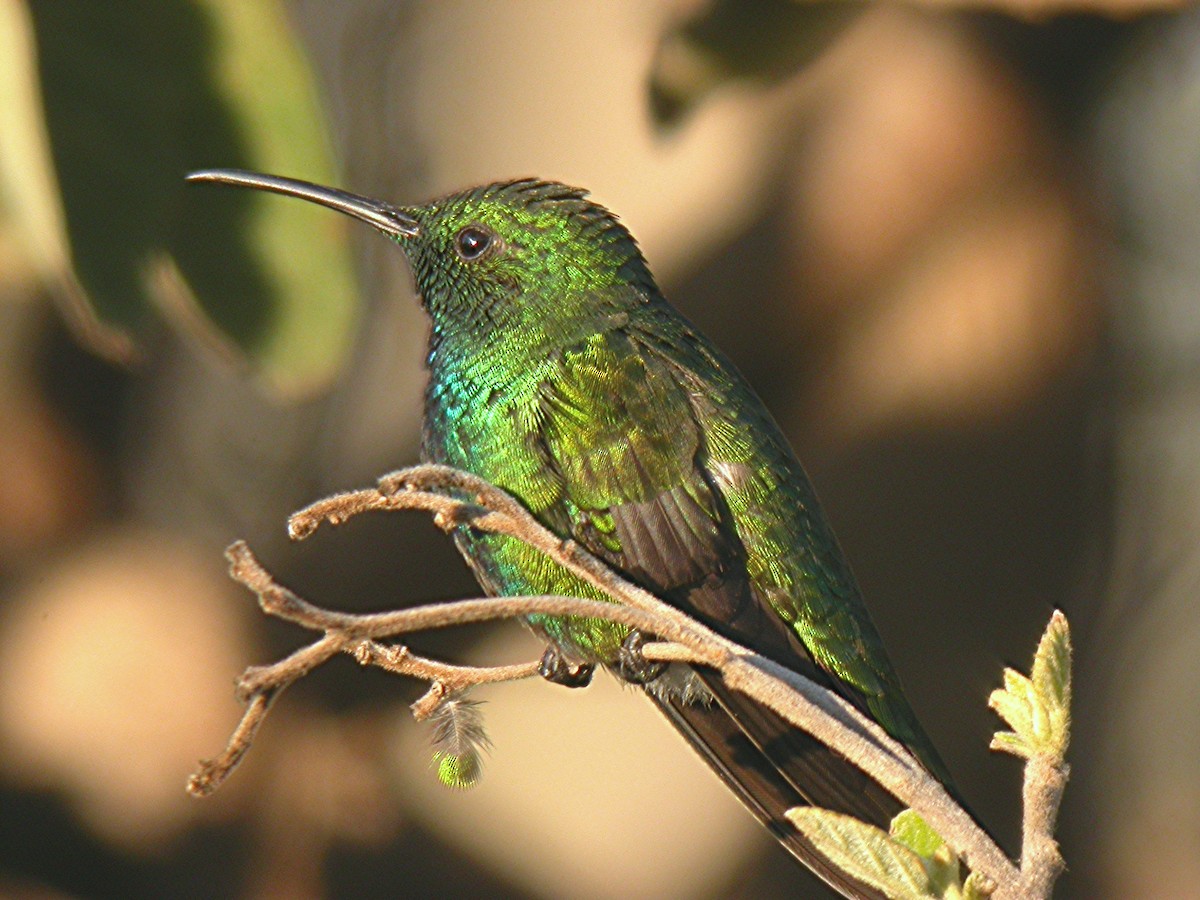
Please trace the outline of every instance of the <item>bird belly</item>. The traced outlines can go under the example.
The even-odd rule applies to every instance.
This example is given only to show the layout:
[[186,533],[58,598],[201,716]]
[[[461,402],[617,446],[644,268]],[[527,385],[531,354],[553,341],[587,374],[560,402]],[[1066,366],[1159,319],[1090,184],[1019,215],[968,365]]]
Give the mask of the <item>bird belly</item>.
[[[464,527],[455,533],[455,543],[482,586],[489,594],[503,596],[538,595],[557,595],[606,600],[610,598],[520,541],[501,535],[484,535]],[[627,627],[599,618],[532,615],[525,618],[532,630],[554,645],[572,662],[613,663],[628,632]]]

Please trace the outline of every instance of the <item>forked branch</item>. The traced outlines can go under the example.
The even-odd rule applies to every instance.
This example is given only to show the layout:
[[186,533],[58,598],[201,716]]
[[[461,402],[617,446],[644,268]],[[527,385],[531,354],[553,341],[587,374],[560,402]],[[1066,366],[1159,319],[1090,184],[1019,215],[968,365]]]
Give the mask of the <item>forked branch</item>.
[[[800,675],[731,642],[623,578],[575,542],[562,539],[545,528],[515,499],[482,479],[449,467],[426,465],[400,470],[381,479],[377,488],[336,495],[296,512],[289,521],[289,533],[296,541],[310,536],[323,523],[340,524],[363,512],[413,509],[432,513],[437,525],[447,531],[463,526],[482,532],[508,535],[536,549],[592,585],[615,603],[560,596],[495,597],[431,604],[391,612],[356,615],[317,608],[274,581],[243,542],[236,543],[227,550],[232,576],[256,594],[264,612],[322,634],[319,639],[274,664],[249,668],[238,681],[238,696],[247,707],[224,752],[203,764],[188,782],[188,791],[197,796],[212,793],[241,761],[269,708],[285,688],[338,653],[350,653],[361,663],[427,682],[431,688],[412,708],[419,719],[431,715],[446,700],[475,685],[527,678],[537,674],[538,663],[499,667],[458,666],[417,656],[402,645],[383,642],[409,633],[467,623],[540,614],[604,618],[659,638],[643,650],[648,659],[695,663],[719,670],[728,685],[767,706],[849,759],[906,805],[914,808],[977,874],[993,884],[996,897],[1025,897],[1031,881],[903,747],[840,697]],[[1053,816],[1040,826],[1053,830]]]

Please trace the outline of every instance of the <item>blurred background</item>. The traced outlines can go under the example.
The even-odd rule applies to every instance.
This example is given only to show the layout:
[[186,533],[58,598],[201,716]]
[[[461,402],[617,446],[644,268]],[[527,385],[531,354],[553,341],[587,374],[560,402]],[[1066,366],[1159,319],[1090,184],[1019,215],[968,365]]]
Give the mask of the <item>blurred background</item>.
[[[416,459],[425,326],[399,252],[371,229],[294,201],[182,182],[189,169],[253,167],[406,203],[483,182],[532,174],[586,186],[631,227],[669,298],[734,358],[776,414],[815,481],[914,704],[973,807],[1010,853],[1018,848],[1020,765],[985,748],[998,724],[984,704],[1005,663],[1025,669],[1053,607],[1068,612],[1077,648],[1073,770],[1059,827],[1068,866],[1059,897],[1184,897],[1200,882],[1200,623],[1192,610],[1200,566],[1200,13],[1136,0],[1008,0],[880,5],[713,0],[608,3],[165,0],[102,4],[0,0],[0,895],[16,897],[288,897],[737,898],[821,895],[639,696],[603,678],[581,693],[530,682],[480,691],[494,745],[481,786],[459,794],[437,786],[426,733],[406,712],[420,688],[339,659],[303,680],[275,706],[244,766],[209,800],[183,793],[197,759],[218,753],[239,715],[231,683],[246,665],[283,656],[307,636],[263,617],[224,573],[223,547],[244,537],[283,582],[324,606],[365,611],[477,593],[446,538],[422,515],[364,518],[295,546],[284,537],[287,513],[332,491],[357,487]],[[535,659],[539,645],[515,624],[420,637],[414,646],[459,662]]]

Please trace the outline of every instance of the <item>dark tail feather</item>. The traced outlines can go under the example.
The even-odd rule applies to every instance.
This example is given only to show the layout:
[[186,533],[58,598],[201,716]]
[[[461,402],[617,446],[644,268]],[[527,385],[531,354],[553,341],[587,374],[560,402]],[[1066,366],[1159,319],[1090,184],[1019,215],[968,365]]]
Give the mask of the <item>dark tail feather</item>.
[[868,900],[886,900],[886,894],[853,880],[832,866],[782,814],[792,807],[811,805],[834,810],[886,829],[892,817],[902,809],[901,804],[849,762],[764,707],[727,688],[714,671],[697,670],[715,698],[711,703],[688,703],[651,696],[661,710],[740,800],[774,835],[787,850],[834,889],[847,897]]

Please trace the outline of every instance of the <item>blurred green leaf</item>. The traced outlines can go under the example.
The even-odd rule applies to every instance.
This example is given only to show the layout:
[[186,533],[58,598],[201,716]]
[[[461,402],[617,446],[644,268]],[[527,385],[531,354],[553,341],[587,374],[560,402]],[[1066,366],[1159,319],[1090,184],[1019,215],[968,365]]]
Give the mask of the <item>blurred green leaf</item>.
[[30,271],[46,285],[61,305],[65,315],[89,345],[110,358],[122,361],[129,359],[133,349],[127,334],[106,327],[92,316],[71,264],[64,215],[50,156],[37,74],[37,61],[33,23],[26,5],[18,0],[0,1],[0,108],[6,112],[0,123],[0,202],[8,231],[16,240]]
[[42,124],[41,99],[35,75],[36,60],[32,26],[25,4],[4,1],[0,6],[0,108],[5,109],[5,122],[0,143],[0,192],[7,217],[15,222],[25,247],[39,271],[46,274],[64,265],[66,258],[65,237],[55,179],[49,164],[47,142]]
[[[325,382],[340,372],[358,320],[359,302],[347,237],[354,225],[328,211],[253,193],[249,199],[248,243],[268,282],[276,313],[256,346],[257,359],[280,380],[303,390]],[[252,169],[287,174],[330,185],[338,178],[314,74],[287,22],[283,3],[234,0],[205,0],[217,29],[216,72],[218,87],[236,113],[238,131],[245,140]],[[237,191],[216,191],[213,202],[231,202]],[[207,229],[196,240],[214,240],[214,232]],[[226,165],[224,161],[210,159],[202,165]]]
[[840,869],[862,883],[877,888],[896,900],[908,900],[941,896],[935,890],[920,856],[880,829],[839,813],[811,807],[802,807],[787,811],[788,818],[822,854]]
[[1010,669],[1005,669],[1004,688],[994,691],[989,699],[989,705],[1013,730],[994,734],[991,747],[1026,758],[1044,754],[1055,764],[1061,763],[1065,756],[1069,740],[1071,688],[1071,647],[1068,623],[1061,611],[1055,611],[1036,651],[1031,678]]
[[714,0],[694,15],[671,28],[662,38],[652,64],[649,88],[650,107],[658,125],[666,128],[677,124],[709,93],[730,81],[743,80],[765,84],[785,80],[813,61],[854,21],[866,5],[855,0],[813,0]]
[[[341,367],[355,322],[357,304],[343,226],[297,204],[283,205],[251,193],[187,188],[181,178],[192,169],[217,166],[256,168],[323,181],[336,180],[313,74],[291,32],[280,1],[245,3],[235,0],[127,0],[121,3],[76,4],[41,2],[31,3],[45,128],[71,265],[99,322],[138,338],[152,325],[156,306],[182,322],[214,324],[274,386],[293,392],[309,391],[328,381]],[[192,305],[192,292],[204,315],[173,315]],[[161,278],[163,271],[177,269],[183,279]],[[43,220],[49,204],[38,200]]]

